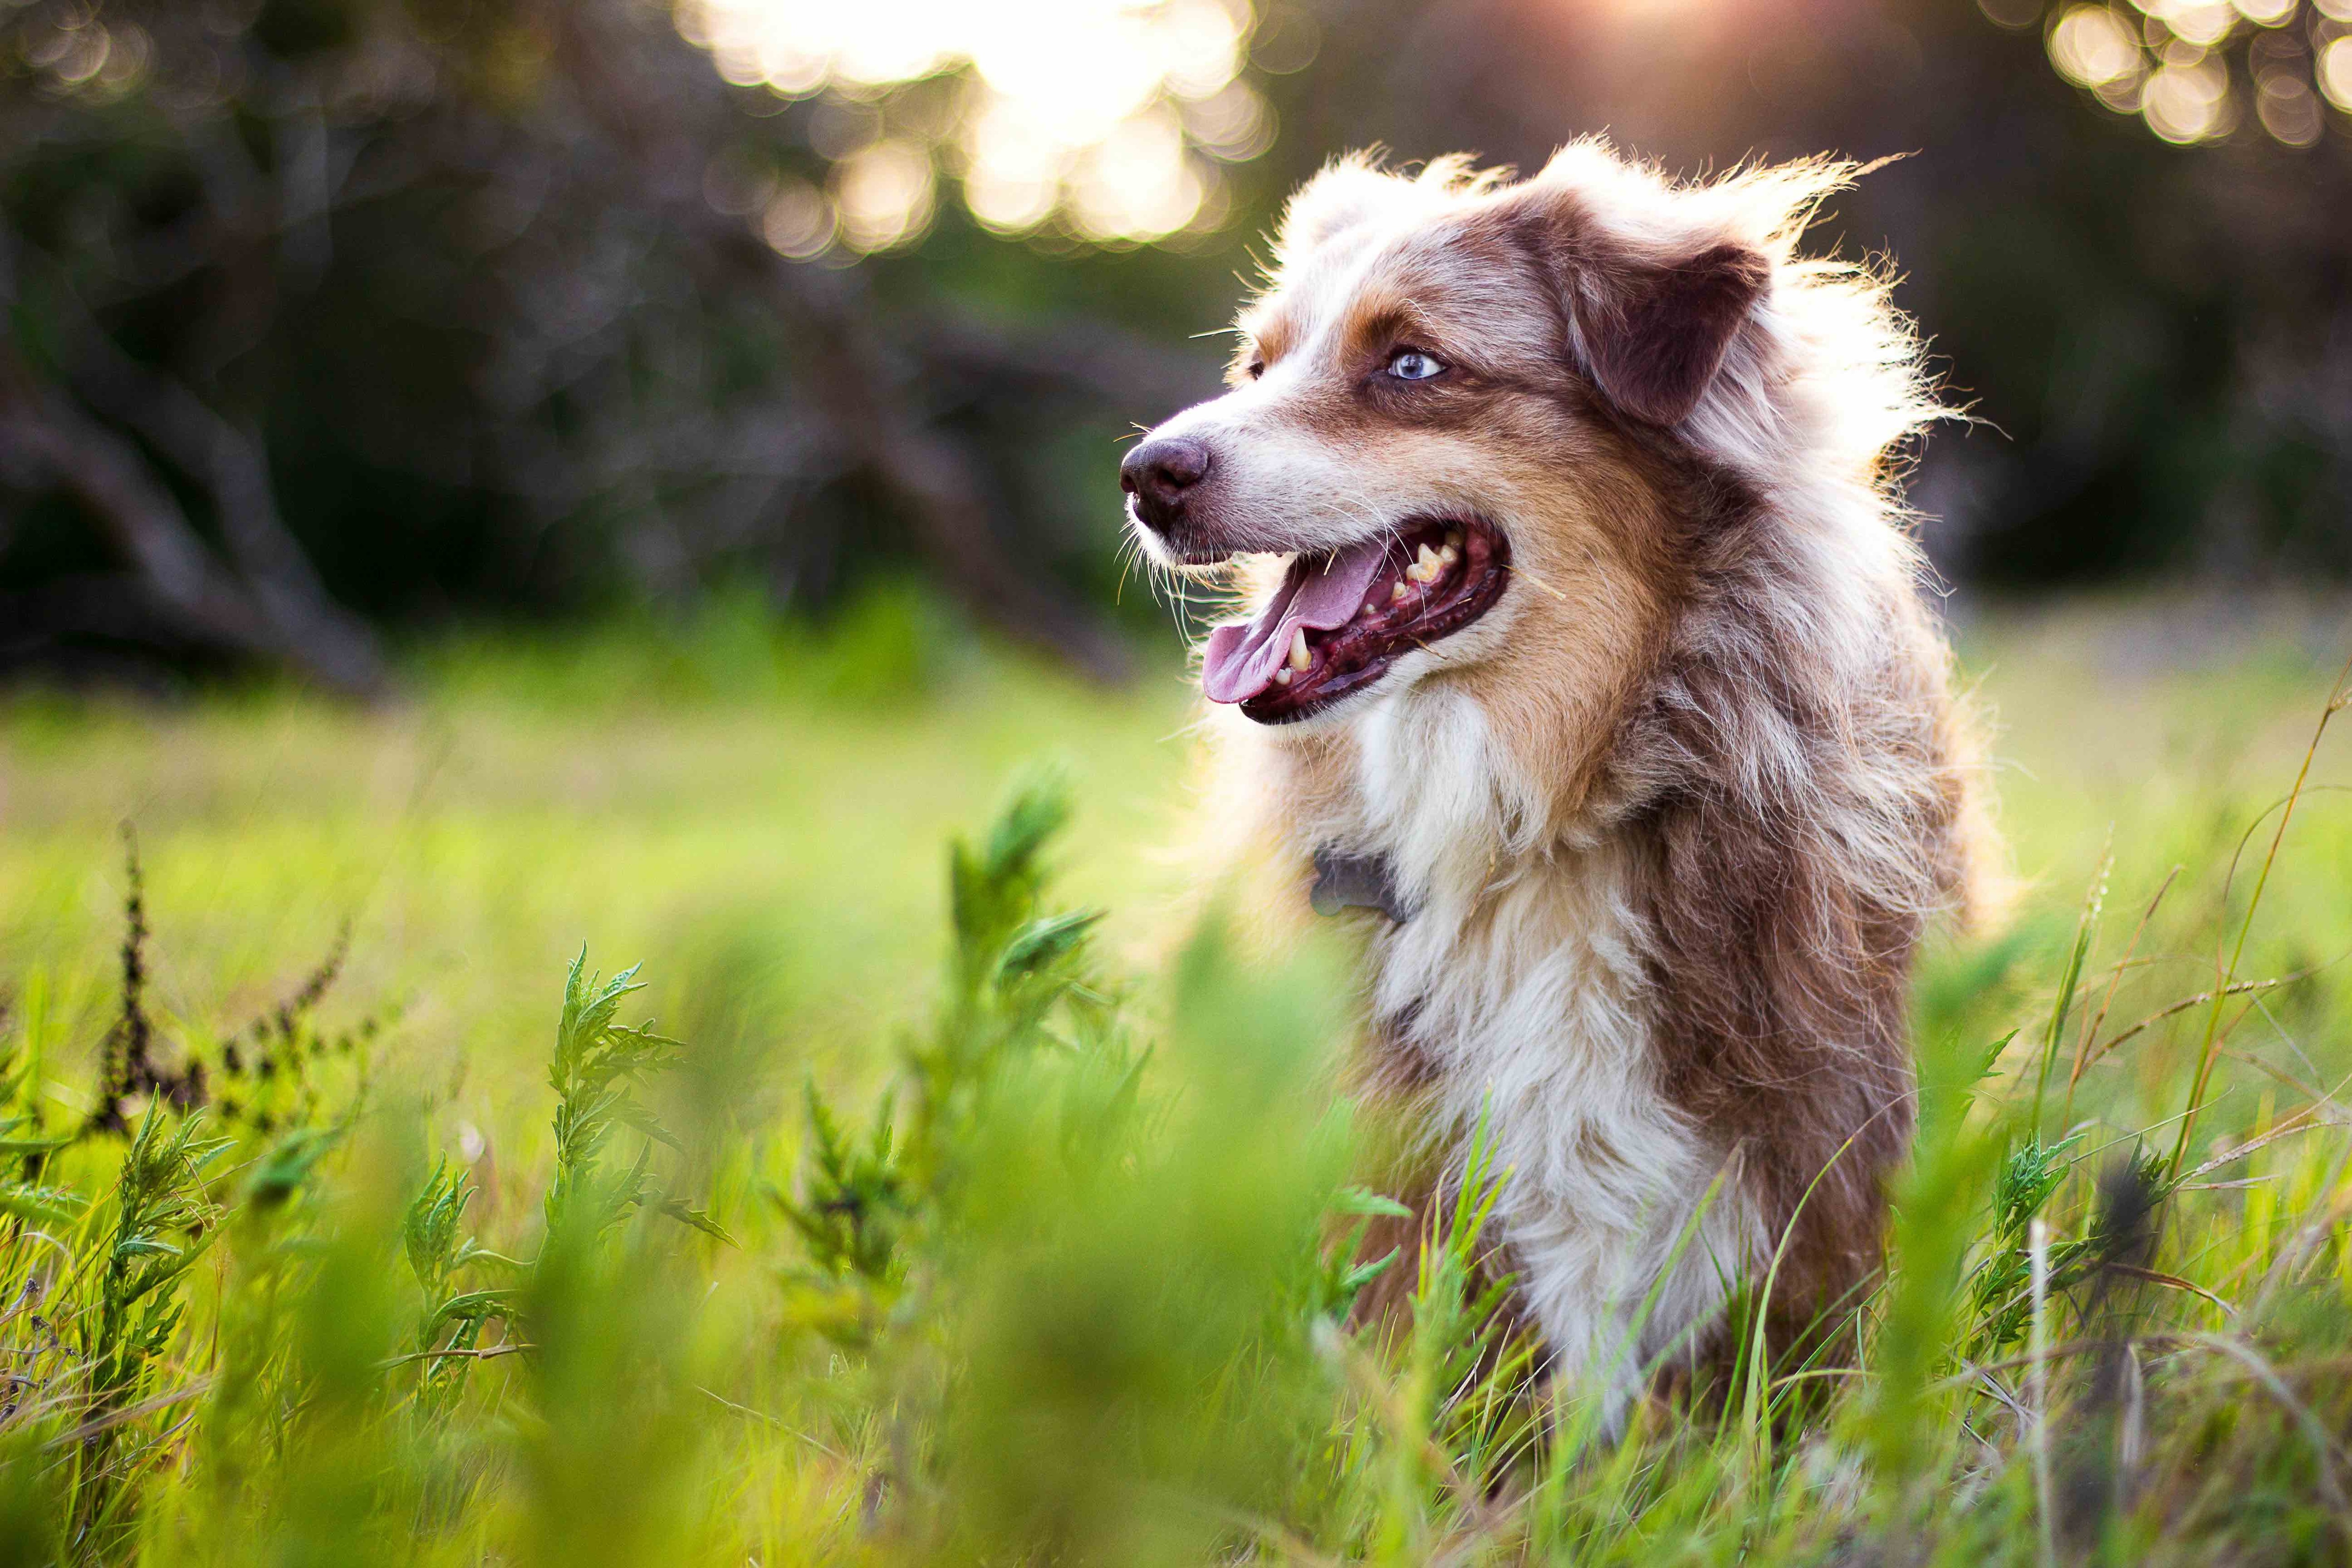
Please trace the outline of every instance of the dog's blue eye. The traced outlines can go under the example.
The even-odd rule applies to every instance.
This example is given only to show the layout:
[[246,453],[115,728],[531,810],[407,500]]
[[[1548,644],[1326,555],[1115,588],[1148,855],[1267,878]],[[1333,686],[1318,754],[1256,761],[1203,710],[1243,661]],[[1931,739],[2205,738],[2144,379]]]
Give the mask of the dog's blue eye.
[[1405,350],[1395,354],[1387,366],[1388,373],[1401,380],[1418,381],[1433,378],[1443,373],[1444,365],[1432,355],[1416,350]]

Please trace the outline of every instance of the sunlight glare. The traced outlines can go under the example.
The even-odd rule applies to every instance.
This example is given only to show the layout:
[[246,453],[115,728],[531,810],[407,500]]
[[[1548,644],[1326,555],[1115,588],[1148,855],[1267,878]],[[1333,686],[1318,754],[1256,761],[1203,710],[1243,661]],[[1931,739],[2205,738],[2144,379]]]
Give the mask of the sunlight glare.
[[[856,250],[884,248],[918,238],[931,216],[934,162],[960,173],[965,204],[982,226],[1004,235],[1034,231],[1060,212],[1078,237],[1103,243],[1153,241],[1201,222],[1223,204],[1210,201],[1217,176],[1202,157],[1233,162],[1257,155],[1272,138],[1272,118],[1256,93],[1239,79],[1253,20],[1248,0],[676,0],[677,26],[729,80],[796,98],[824,90],[871,100],[912,81],[969,67],[951,123],[920,138],[894,124],[898,140],[846,152],[835,174],[839,241]],[[804,203],[786,227],[800,244],[807,227]],[[911,177],[914,157],[925,162],[922,180]]]
[[1114,240],[1137,235],[1171,233],[1190,222],[1202,201],[1201,182],[1181,153],[1181,128],[1162,110],[1128,120],[1085,157],[1075,182],[1075,215],[1081,231],[1093,239]]

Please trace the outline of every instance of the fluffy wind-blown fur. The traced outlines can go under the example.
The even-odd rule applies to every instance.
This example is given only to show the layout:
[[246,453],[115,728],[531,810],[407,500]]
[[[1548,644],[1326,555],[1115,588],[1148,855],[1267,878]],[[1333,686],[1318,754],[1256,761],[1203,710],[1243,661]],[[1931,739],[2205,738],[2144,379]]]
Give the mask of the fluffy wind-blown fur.
[[[1803,226],[1852,168],[1821,161],[1681,185],[1584,142],[1521,183],[1444,160],[1412,178],[1351,158],[1318,175],[1289,205],[1266,289],[1244,311],[1232,392],[1152,433],[1196,456],[1139,531],[1167,563],[1237,559],[1263,599],[1285,554],[1334,551],[1425,515],[1474,519],[1508,549],[1508,586],[1470,626],[1401,653],[1374,683],[1288,723],[1213,710],[1210,832],[1221,854],[1273,867],[1294,904],[1318,848],[1381,859],[1409,918],[1362,913],[1366,1081],[1433,1152],[1427,1194],[1440,1192],[1482,1114],[1498,1141],[1506,1267],[1558,1370],[1591,1375],[1620,1410],[1654,1359],[1706,1357],[1729,1291],[1780,1265],[1770,1310],[1789,1337],[1858,1298],[1880,1259],[1885,1182],[1914,1121],[1906,1000],[1912,955],[1931,919],[1969,910],[1988,846],[1972,794],[1973,758],[1895,483],[1900,450],[1933,415],[1914,339],[1873,274],[1797,254]],[[1638,1344],[1625,1331],[1655,1289]]]

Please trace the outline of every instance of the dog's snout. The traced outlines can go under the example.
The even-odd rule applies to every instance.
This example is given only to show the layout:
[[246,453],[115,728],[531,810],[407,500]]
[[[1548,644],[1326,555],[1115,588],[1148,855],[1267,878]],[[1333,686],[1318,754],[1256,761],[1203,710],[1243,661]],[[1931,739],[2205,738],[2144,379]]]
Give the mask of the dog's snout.
[[1149,438],[1129,451],[1120,467],[1121,489],[1135,498],[1139,520],[1156,531],[1166,533],[1175,524],[1187,492],[1206,477],[1211,466],[1211,451],[1203,442],[1188,437],[1166,437]]

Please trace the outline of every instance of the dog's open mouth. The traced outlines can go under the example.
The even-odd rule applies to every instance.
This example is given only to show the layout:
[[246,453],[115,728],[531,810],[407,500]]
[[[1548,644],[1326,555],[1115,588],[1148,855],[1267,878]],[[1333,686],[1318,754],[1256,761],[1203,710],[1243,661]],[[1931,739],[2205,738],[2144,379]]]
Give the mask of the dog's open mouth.
[[1220,626],[1212,632],[1205,649],[1202,689],[1213,701],[1239,704],[1245,716],[1264,724],[1295,721],[1377,681],[1401,655],[1449,636],[1472,624],[1497,601],[1507,583],[1507,546],[1500,532],[1476,519],[1415,518],[1389,536],[1328,553],[1295,555],[1276,595],[1249,625]]

